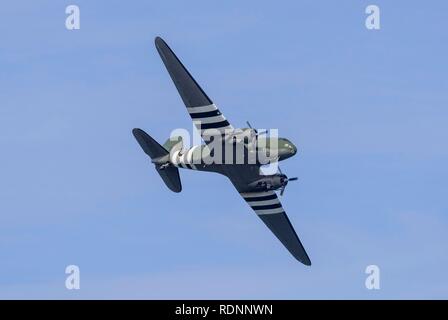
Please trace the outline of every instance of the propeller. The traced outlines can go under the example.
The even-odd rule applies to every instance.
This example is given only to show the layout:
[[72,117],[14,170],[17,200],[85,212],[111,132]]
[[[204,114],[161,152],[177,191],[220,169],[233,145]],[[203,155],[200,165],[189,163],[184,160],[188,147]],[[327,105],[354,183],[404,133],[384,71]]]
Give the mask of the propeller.
[[260,135],[267,134],[268,132],[268,130],[265,130],[260,132],[259,133],[257,129],[253,128],[249,122],[250,121],[246,121],[247,124],[250,129],[254,130],[254,131],[258,137],[258,135]]
[[286,187],[289,181],[294,181],[298,180],[298,177],[295,177],[289,178],[284,174],[282,172],[280,168],[281,167],[278,167],[279,173],[284,177],[282,181],[282,185],[280,189],[280,196],[283,196]]

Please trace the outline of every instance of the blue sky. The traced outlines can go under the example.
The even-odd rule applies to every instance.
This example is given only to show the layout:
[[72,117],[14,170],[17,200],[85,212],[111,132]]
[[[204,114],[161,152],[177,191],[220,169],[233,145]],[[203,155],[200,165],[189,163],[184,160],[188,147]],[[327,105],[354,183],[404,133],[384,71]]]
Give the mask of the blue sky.
[[[446,1],[417,4],[409,1],[258,1],[214,3],[207,1],[152,3],[145,1],[41,1],[15,1],[3,5],[0,14],[0,298],[197,298],[336,299],[448,298],[448,240],[447,171],[448,149],[448,109]],[[162,142],[174,128],[192,128],[190,119],[154,47],[153,38],[162,35],[234,126],[244,126],[247,119],[256,127],[276,128],[298,146],[300,154],[281,164],[284,172],[300,181],[289,185],[282,202],[314,264],[309,268],[296,262],[248,207],[225,178],[207,173],[180,171],[184,190],[179,195],[169,192],[133,138],[131,128],[140,127]],[[364,27],[366,5],[375,4],[381,8],[381,31],[369,31]],[[81,269],[81,290],[70,291],[65,288],[65,266],[76,263]],[[81,30],[65,30],[65,6],[77,3],[81,11]],[[373,263],[381,269],[381,290],[366,290],[364,268]]]

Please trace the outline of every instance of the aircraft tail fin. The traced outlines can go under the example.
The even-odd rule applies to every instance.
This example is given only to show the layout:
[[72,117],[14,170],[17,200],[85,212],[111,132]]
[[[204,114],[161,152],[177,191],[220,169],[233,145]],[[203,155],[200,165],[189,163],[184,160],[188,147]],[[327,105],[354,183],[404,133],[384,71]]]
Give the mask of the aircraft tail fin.
[[[169,189],[175,192],[180,192],[182,188],[178,168],[174,166],[170,165],[170,160],[169,151],[141,129],[135,128],[132,132],[137,141],[143,150],[151,159],[154,164],[157,171]],[[167,145],[168,141],[164,144],[170,149],[174,147],[178,142],[172,145]]]
[[170,137],[163,145],[164,148],[169,152],[170,152],[173,150],[181,150],[183,147],[183,141],[181,136],[176,136],[178,137]]

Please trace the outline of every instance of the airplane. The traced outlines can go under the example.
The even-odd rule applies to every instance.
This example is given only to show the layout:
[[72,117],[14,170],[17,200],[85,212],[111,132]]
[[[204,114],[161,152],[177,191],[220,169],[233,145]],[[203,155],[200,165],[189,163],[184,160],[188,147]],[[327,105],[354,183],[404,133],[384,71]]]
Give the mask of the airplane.
[[[310,266],[311,262],[288,217],[285,212],[277,195],[278,190],[282,196],[288,183],[298,178],[289,178],[279,170],[274,174],[265,175],[261,169],[262,164],[258,157],[249,156],[262,150],[267,154],[274,155],[268,158],[270,163],[282,161],[291,157],[297,153],[297,148],[292,142],[285,138],[265,137],[265,132],[260,132],[247,122],[248,128],[234,128],[218,108],[202,89],[172,50],[162,38],[155,37],[155,46],[195,126],[205,143],[184,150],[182,137],[171,137],[162,145],[141,129],[135,127],[132,131],[134,136],[145,153],[149,156],[157,171],[168,188],[174,192],[180,192],[182,188],[178,168],[218,173],[228,177],[236,189],[257,215],[296,259],[305,265]],[[213,150],[218,145],[223,146],[225,151],[215,157]],[[236,161],[235,149],[243,150],[241,161]],[[225,159],[231,152],[231,161],[215,161]]]

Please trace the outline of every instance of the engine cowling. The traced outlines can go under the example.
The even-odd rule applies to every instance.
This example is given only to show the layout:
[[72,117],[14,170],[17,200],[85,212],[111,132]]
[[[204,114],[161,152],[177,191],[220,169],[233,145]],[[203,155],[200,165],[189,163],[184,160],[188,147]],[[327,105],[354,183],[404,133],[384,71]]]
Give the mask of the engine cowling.
[[249,184],[250,187],[256,190],[263,191],[276,190],[284,186],[287,179],[286,175],[282,174],[276,174],[274,175],[270,175]]

